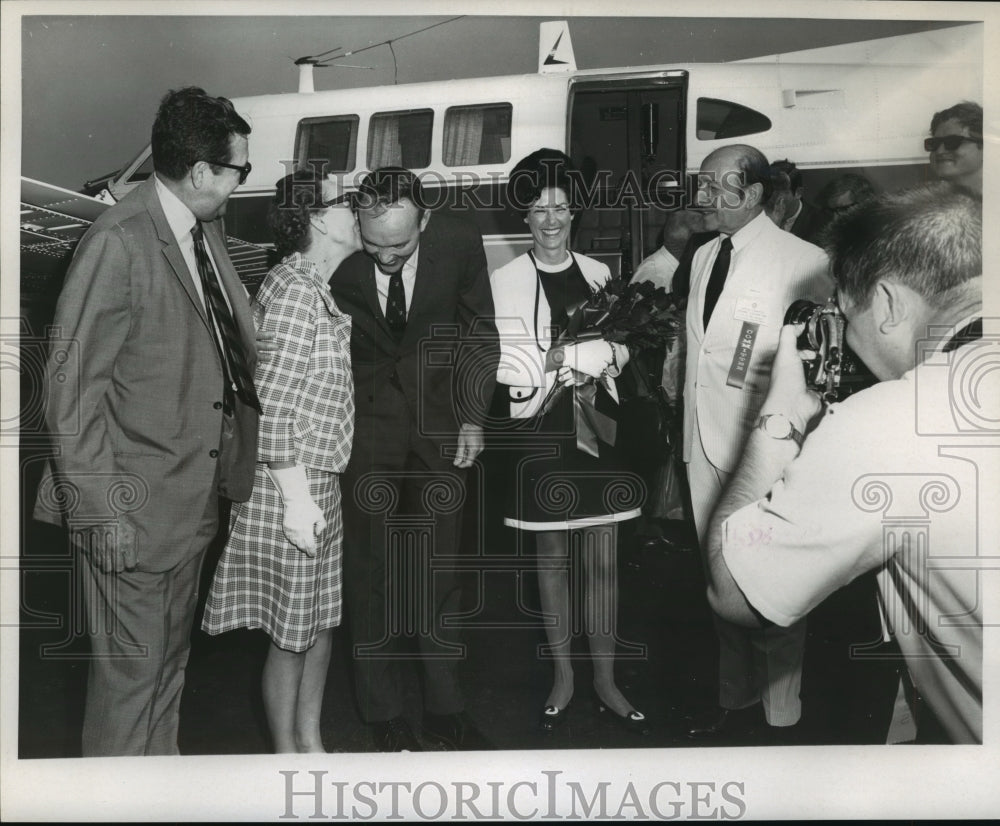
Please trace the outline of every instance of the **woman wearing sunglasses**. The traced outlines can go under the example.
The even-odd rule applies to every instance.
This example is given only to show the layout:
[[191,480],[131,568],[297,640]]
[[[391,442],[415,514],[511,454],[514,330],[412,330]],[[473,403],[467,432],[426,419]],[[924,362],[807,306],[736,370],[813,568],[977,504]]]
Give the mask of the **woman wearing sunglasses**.
[[362,248],[357,220],[349,201],[333,181],[311,172],[297,172],[278,181],[268,218],[281,260],[267,275],[252,305],[257,328],[276,335],[277,350],[257,367],[255,382],[262,404],[255,482],[250,501],[233,506],[230,536],[214,576],[202,628],[213,635],[237,628],[263,629],[271,639],[263,673],[263,700],[275,752],[323,752],[319,721],[334,628],[341,620],[341,553],[343,537],[339,475],[351,455],[354,401],[350,356],[351,318],[340,311],[330,292],[328,280],[345,258]]
[[932,137],[926,139],[924,145],[930,156],[931,169],[938,178],[982,197],[983,137],[983,111],[981,106],[972,102],[963,102],[934,114],[931,123]]

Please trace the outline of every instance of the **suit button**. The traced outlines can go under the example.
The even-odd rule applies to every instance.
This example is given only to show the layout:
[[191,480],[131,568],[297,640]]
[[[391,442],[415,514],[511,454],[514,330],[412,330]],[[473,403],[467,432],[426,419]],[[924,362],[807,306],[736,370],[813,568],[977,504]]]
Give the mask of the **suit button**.
[[222,409],[223,405],[222,402],[217,401],[213,404],[213,408],[217,410]]
[[210,457],[214,459],[218,457],[219,453],[220,452],[216,449],[212,449],[209,453]]

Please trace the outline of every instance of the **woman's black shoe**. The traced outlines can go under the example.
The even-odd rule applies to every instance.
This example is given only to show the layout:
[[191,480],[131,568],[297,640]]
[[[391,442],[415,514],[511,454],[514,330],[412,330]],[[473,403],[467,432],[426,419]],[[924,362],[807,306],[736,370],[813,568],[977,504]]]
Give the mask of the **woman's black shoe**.
[[624,716],[620,715],[598,700],[597,706],[600,716],[608,716],[623,728],[637,735],[646,736],[651,732],[647,721],[644,715],[637,711],[633,710]]
[[540,727],[544,733],[551,733],[563,725],[568,715],[568,705],[561,709],[554,705],[547,705],[543,710],[540,720]]

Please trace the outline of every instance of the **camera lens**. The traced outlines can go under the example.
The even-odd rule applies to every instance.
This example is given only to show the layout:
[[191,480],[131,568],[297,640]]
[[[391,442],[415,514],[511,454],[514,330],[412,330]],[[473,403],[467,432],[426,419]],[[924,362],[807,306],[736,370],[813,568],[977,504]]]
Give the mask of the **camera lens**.
[[792,303],[786,312],[784,324],[805,324],[805,329],[798,338],[796,343],[799,350],[820,350],[821,344],[819,326],[816,322],[822,308],[820,305],[806,299],[799,299]]

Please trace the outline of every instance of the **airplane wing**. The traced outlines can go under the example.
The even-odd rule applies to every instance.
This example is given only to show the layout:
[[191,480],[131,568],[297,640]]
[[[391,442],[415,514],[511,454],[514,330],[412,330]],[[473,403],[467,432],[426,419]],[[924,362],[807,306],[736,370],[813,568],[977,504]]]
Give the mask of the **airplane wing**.
[[[50,295],[56,291],[75,245],[93,222],[110,204],[100,199],[28,178],[21,178],[20,218],[21,282],[22,299]],[[269,268],[269,249],[227,235],[230,257],[238,274],[250,292],[254,293]]]
[[52,281],[62,274],[74,246],[89,226],[110,205],[95,198],[28,178],[21,178],[20,214],[21,292],[36,295],[46,292]]

